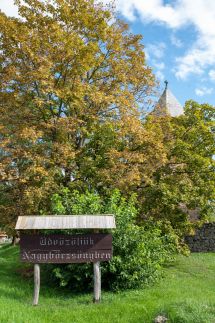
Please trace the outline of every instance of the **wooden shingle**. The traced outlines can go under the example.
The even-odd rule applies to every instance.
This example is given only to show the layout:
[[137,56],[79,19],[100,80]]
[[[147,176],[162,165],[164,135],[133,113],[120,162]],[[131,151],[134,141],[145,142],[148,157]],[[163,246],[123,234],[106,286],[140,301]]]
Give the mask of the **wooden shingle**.
[[113,229],[116,227],[115,223],[115,219],[113,215],[70,215],[64,216],[22,216],[18,217],[15,230],[43,229]]

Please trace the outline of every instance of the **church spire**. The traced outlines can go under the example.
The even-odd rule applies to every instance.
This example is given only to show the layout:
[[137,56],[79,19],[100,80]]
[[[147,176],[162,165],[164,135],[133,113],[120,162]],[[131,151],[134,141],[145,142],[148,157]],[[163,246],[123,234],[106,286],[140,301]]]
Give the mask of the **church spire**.
[[165,88],[152,113],[153,115],[160,116],[165,116],[170,115],[168,116],[176,117],[183,114],[183,108],[181,105],[169,89],[167,80],[165,80]]

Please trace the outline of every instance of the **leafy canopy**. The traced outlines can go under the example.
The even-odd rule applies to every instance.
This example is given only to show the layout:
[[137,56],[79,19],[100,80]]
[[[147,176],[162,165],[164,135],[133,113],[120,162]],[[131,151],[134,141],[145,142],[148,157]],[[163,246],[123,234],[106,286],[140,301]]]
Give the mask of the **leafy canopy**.
[[142,193],[142,198],[143,212],[158,219],[169,219],[174,227],[183,232],[188,228],[190,220],[200,219],[204,220],[214,214],[215,188],[215,162],[214,158],[215,152],[215,108],[207,104],[199,104],[193,101],[187,101],[185,107],[185,114],[177,118],[171,118],[167,117],[154,119],[154,117],[149,119],[147,123],[147,128],[156,125],[161,128],[164,136],[164,143],[167,153],[167,162],[153,174],[153,180],[145,189]]
[[[33,0],[17,1],[20,19],[12,18],[0,12],[0,69],[1,77],[0,90],[1,184],[1,189],[4,201],[1,211],[4,215],[4,222],[13,224],[14,219],[21,214],[34,214],[44,210],[49,210],[48,196],[62,185],[69,186],[72,178],[74,187],[91,186],[98,182],[98,173],[101,178],[100,185],[110,177],[104,164],[118,165],[120,160],[122,169],[118,177],[123,177],[126,172],[128,162],[141,159],[150,165],[150,159],[142,153],[131,156],[128,143],[130,135],[138,146],[142,141],[141,136],[148,138],[148,133],[143,130],[139,119],[148,96],[153,91],[154,79],[151,70],[146,64],[141,37],[130,33],[126,24],[117,20],[112,9],[92,0],[55,0],[51,1]],[[158,146],[158,154],[163,152]],[[134,173],[129,177],[134,178]]]

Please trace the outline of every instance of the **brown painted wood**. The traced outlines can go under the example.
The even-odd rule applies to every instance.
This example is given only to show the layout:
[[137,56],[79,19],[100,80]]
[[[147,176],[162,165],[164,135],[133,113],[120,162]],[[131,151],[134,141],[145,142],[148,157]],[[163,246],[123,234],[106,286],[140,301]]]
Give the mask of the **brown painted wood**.
[[51,252],[53,251],[47,252],[43,252],[35,250],[23,250],[21,253],[21,261],[23,262],[36,263],[85,263],[101,261],[107,261],[111,260],[112,256],[112,250],[100,250],[89,252],[88,251],[84,252],[79,252],[79,251],[71,253]]
[[38,249],[50,251],[50,250],[57,249],[65,251],[77,250],[78,249],[83,251],[86,250],[95,250],[110,249],[112,245],[112,234],[105,234],[99,233],[97,234],[75,234],[77,235],[63,234],[21,234],[20,236],[21,240],[20,241],[20,248]]
[[28,235],[22,234],[20,241],[20,253],[21,261],[25,262],[38,263],[79,263],[88,262],[109,261],[112,257],[112,234],[107,234],[65,235],[60,234],[42,235]]

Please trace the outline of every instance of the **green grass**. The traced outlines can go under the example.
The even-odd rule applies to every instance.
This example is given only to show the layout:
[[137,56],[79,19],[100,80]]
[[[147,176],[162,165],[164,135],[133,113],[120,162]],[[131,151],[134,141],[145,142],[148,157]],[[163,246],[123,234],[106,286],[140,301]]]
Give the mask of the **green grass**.
[[19,261],[19,249],[9,246],[4,246],[0,248],[0,322],[5,323],[41,323],[45,322],[62,323],[116,323],[120,322],[127,323],[151,323],[158,314],[163,314],[169,318],[168,322],[187,323],[215,323],[215,254],[211,253],[203,254],[193,254],[189,257],[179,256],[174,266],[166,268],[164,278],[157,284],[142,290],[129,291],[117,293],[103,292],[101,304],[92,304],[92,294],[77,295],[57,289],[46,286],[43,281],[41,288],[39,304],[36,308],[32,306],[33,279],[27,279],[22,277],[19,272],[20,267],[23,266]]

